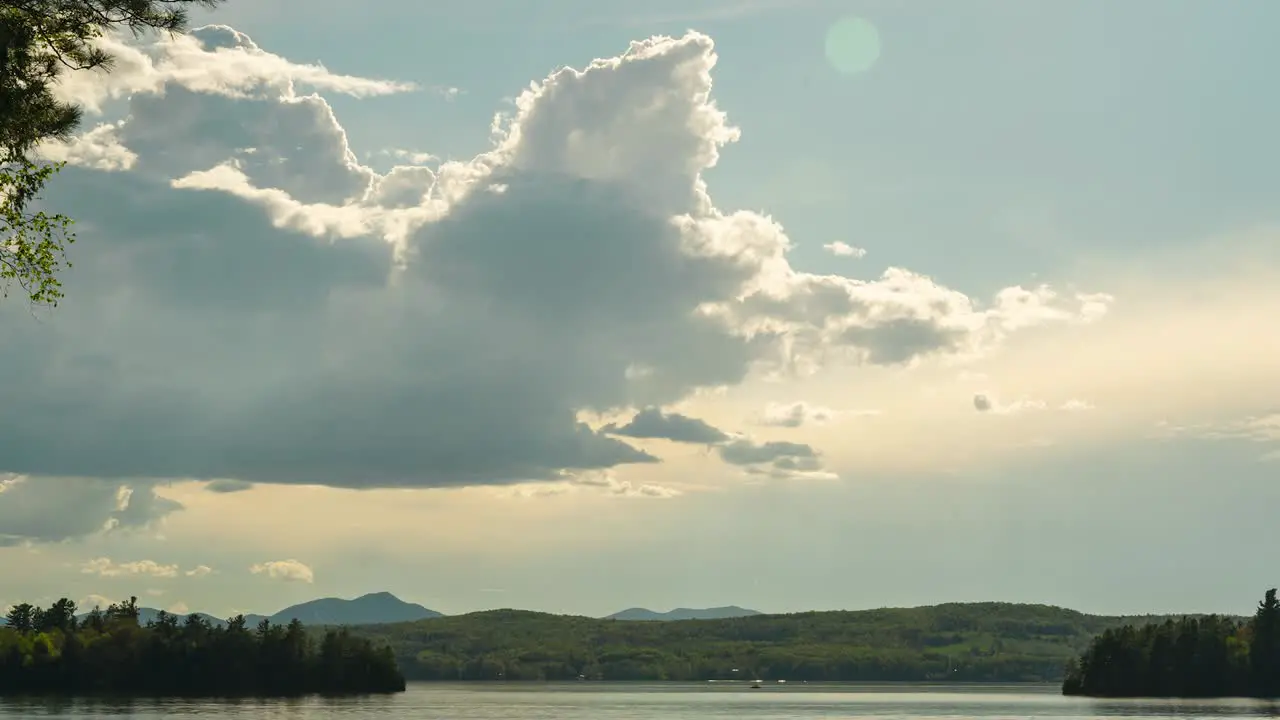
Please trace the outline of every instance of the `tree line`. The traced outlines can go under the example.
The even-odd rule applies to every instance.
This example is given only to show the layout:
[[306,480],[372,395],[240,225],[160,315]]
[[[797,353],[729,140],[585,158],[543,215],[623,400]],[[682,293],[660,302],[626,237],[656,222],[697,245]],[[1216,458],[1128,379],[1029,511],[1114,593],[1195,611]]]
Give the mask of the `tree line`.
[[1063,694],[1099,697],[1183,697],[1194,698],[1243,697],[1280,698],[1280,602],[1275,589],[1268,590],[1252,618],[1244,620],[1219,616],[1191,617],[1110,629],[1100,634],[1067,670],[1063,686]]
[[1067,660],[1081,652],[1096,634],[1134,619],[1094,616],[1054,607],[1000,603],[975,603],[849,612],[817,612],[710,620],[645,622],[565,616],[514,610],[498,610],[391,625],[355,627],[352,632],[392,646],[404,675],[411,680],[522,680],[697,681],[745,678],[827,681],[1061,682]]
[[0,628],[0,695],[249,696],[289,696],[307,694],[353,694],[401,692],[406,686],[391,650],[342,628],[311,632],[296,619],[284,626],[263,620],[253,629],[248,628],[243,616],[235,616],[217,628],[197,614],[182,619],[166,612],[144,625],[139,625],[137,598],[77,617],[76,604],[64,597],[45,609],[26,603],[13,606],[5,616],[7,625]]

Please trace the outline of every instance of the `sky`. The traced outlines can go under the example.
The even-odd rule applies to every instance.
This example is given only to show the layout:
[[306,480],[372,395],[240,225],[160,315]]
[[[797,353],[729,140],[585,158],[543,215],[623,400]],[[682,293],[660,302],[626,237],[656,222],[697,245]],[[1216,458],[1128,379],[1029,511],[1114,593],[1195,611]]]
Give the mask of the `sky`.
[[352,3],[230,0],[183,38],[109,38],[115,72],[68,75],[58,92],[87,109],[80,136],[40,148],[44,157],[69,163],[47,190],[46,207],[77,219],[61,305],[34,310],[12,295],[0,303],[0,604],[70,597],[85,606],[129,597],[174,612],[273,612],[301,600],[385,591],[449,614],[502,606],[601,616],[624,608],[739,605],[775,613],[988,600],[1050,603],[1092,612],[1247,612],[1276,577],[1280,456],[1280,215],[1279,101],[1269,88],[1280,5],[1259,2],[753,1],[601,3],[582,0]]

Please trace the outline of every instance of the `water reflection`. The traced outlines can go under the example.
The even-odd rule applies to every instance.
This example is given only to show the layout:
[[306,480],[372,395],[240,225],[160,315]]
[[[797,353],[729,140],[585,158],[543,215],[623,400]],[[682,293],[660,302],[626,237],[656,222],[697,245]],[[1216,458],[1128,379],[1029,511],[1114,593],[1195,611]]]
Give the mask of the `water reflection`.
[[188,699],[96,697],[92,698],[21,697],[0,698],[0,719],[38,717],[79,718],[117,717],[180,718],[215,716],[230,718],[324,718],[347,716],[356,712],[364,713],[390,709],[396,702],[393,697],[383,695],[365,696],[281,698],[192,698]]
[[1235,698],[1198,700],[1186,699],[1134,699],[1089,701],[1094,712],[1099,716],[1118,717],[1280,717],[1280,703],[1273,700]]
[[1280,717],[1280,702],[1243,699],[1193,700],[1178,699],[1098,700],[1064,697],[1048,688],[987,686],[941,687],[820,685],[771,687],[759,690],[687,684],[473,684],[413,684],[405,694],[338,698],[240,699],[0,698],[0,720],[90,720],[96,718],[136,718],[140,720],[192,720],[199,718],[274,720],[531,720],[633,720],[637,718],[679,720],[815,720],[892,718],[896,720],[1033,720],[1046,717],[1058,720],[1196,718]]

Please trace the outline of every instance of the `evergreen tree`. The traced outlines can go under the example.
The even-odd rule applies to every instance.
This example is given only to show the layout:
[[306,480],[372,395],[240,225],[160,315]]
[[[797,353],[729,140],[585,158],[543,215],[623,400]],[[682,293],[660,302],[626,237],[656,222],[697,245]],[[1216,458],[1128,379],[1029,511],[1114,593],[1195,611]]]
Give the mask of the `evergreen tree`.
[[63,296],[57,276],[68,244],[74,242],[68,217],[31,211],[31,206],[60,164],[42,164],[32,154],[41,141],[69,139],[79,125],[83,111],[78,106],[58,100],[53,91],[58,80],[65,71],[110,70],[114,59],[95,42],[109,31],[127,30],[136,34],[150,30],[177,32],[186,29],[189,7],[213,7],[224,0],[4,0],[0,7],[0,294],[7,294],[10,283],[16,283],[33,303],[54,304]]
[[163,612],[145,626],[139,626],[136,597],[126,602],[109,606],[105,612],[96,611],[77,626],[74,615],[75,604],[65,598],[44,609],[26,603],[13,607],[6,616],[11,625],[0,627],[0,695],[82,695],[86,694],[212,696],[290,696],[308,693],[340,694],[397,692],[405,690],[404,680],[389,649],[343,631],[328,630],[321,653],[312,649],[305,628],[296,621],[284,628],[264,622],[251,632],[240,615],[215,629],[199,615],[190,615],[181,626],[176,616]]
[[1275,590],[1268,590],[1253,617],[1246,623],[1218,616],[1185,617],[1180,620],[1108,630],[1096,637],[1085,652],[1069,666],[1063,684],[1063,694],[1102,697],[1226,697],[1241,696],[1280,697],[1280,603]]
[[1280,697],[1280,602],[1277,598],[1277,589],[1272,589],[1267,591],[1254,616],[1249,656],[1255,693],[1264,697]]

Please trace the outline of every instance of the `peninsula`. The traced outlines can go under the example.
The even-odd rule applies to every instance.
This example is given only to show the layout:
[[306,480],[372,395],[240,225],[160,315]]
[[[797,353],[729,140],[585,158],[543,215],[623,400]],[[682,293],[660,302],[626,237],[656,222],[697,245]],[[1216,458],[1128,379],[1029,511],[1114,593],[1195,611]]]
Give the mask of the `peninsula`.
[[0,695],[251,696],[341,695],[402,692],[406,686],[391,650],[341,628],[312,632],[296,620],[282,626],[263,619],[251,630],[242,616],[234,617],[218,628],[196,613],[183,619],[164,612],[145,624],[139,624],[137,598],[76,618],[76,603],[64,598],[45,609],[24,603],[10,609],[0,633]]
[[1063,694],[1096,697],[1168,697],[1201,698],[1243,697],[1280,698],[1280,603],[1275,589],[1268,590],[1253,616],[1247,620],[1213,615],[1187,617],[1140,625],[1129,624],[1102,632],[1068,669],[1063,685]]

